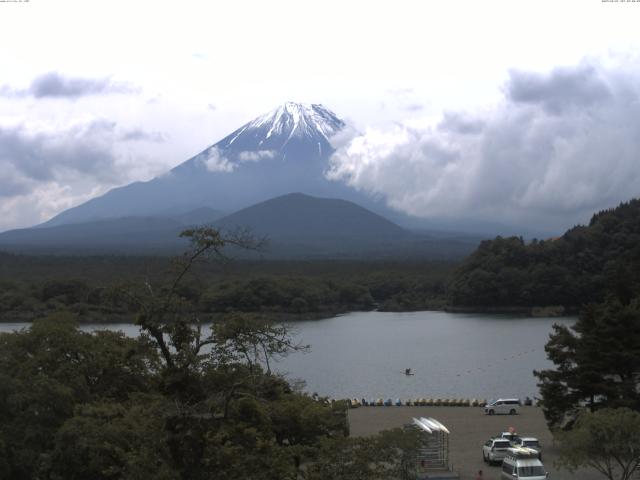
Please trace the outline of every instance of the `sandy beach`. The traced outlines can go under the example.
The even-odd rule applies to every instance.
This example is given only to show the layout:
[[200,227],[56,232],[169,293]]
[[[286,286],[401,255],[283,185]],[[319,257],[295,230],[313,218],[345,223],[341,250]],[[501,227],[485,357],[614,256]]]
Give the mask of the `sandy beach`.
[[459,471],[461,479],[473,479],[478,470],[483,470],[485,480],[500,480],[500,466],[489,466],[482,461],[482,445],[490,438],[513,426],[521,436],[530,436],[538,438],[543,447],[543,461],[550,479],[567,480],[571,479],[596,480],[603,477],[595,471],[585,471],[574,473],[559,469],[553,464],[558,454],[551,435],[546,425],[541,409],[536,407],[522,407],[519,416],[502,415],[490,416],[484,415],[482,407],[447,407],[394,406],[390,407],[362,407],[350,410],[348,415],[352,436],[362,436],[374,434],[382,430],[398,427],[411,422],[412,417],[432,417],[443,423],[450,431],[450,458],[454,470]]

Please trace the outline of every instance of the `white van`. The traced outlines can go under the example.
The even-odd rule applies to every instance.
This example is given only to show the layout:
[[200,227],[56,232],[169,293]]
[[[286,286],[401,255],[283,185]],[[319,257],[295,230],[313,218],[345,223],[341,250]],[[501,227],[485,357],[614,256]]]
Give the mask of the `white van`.
[[514,447],[519,447],[530,448],[538,452],[538,459],[542,461],[542,447],[540,443],[537,438],[531,437],[517,437],[512,443]]
[[543,464],[538,458],[538,451],[527,448],[510,448],[502,463],[501,479],[506,480],[546,480],[548,476]]
[[520,406],[521,404],[519,399],[515,398],[508,398],[506,399],[499,399],[492,402],[486,405],[484,409],[485,414],[491,415],[498,414],[505,414],[514,415],[519,413]]

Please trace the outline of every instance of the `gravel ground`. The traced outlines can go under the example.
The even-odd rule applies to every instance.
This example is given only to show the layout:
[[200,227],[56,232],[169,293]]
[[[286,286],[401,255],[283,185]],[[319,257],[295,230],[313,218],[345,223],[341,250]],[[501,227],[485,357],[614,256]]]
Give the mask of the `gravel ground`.
[[390,407],[361,407],[348,411],[351,435],[356,436],[372,435],[382,430],[398,427],[411,422],[412,417],[433,417],[445,425],[450,431],[450,459],[454,469],[459,472],[461,479],[474,479],[478,470],[483,470],[485,480],[500,480],[501,466],[487,466],[482,459],[482,446],[489,438],[507,430],[512,425],[521,436],[530,436],[538,438],[543,447],[543,461],[550,479],[566,480],[570,479],[593,480],[605,478],[593,470],[577,472],[573,474],[555,467],[554,462],[558,454],[540,408],[534,407],[522,407],[518,416],[501,415],[489,416],[484,414],[482,409],[477,407],[445,407],[394,406]]

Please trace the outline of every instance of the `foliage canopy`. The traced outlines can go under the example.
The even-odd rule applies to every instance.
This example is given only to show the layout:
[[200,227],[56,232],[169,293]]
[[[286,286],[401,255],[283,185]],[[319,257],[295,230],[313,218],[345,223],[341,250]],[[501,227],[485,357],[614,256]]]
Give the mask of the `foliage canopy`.
[[475,252],[457,269],[449,286],[449,298],[452,305],[489,307],[494,306],[520,306],[524,307],[558,305],[577,310],[583,305],[593,302],[602,302],[608,294],[616,294],[624,303],[640,293],[640,200],[634,199],[615,208],[597,213],[592,218],[588,226],[576,226],[558,238],[525,243],[522,238],[514,237],[483,241]]
[[74,314],[60,313],[35,321],[29,330],[0,335],[0,477],[16,479],[184,479],[273,479],[326,478],[328,464],[337,469],[332,479],[387,478],[400,473],[404,451],[415,447],[412,437],[395,431],[369,439],[349,438],[345,403],[317,400],[299,392],[270,370],[270,359],[306,348],[294,342],[285,326],[267,322],[249,314],[235,312],[211,326],[204,324],[182,286],[194,266],[211,254],[220,257],[227,246],[254,247],[250,236],[225,236],[208,228],[184,233],[193,240],[193,248],[174,263],[172,281],[160,285],[148,282],[135,288],[123,288],[113,292],[137,307],[136,322],[142,331],[138,338],[127,338],[121,333],[102,331],[89,333],[79,330]]
[[610,409],[606,408],[593,412],[584,411],[580,414],[573,429],[560,435],[560,455],[558,463],[573,472],[580,467],[590,467],[595,469],[610,480],[627,480],[633,477],[640,466],[640,413],[626,408]]
[[575,325],[571,328],[555,324],[553,333],[545,348],[549,359],[555,364],[555,368],[536,372],[543,400],[544,413],[551,427],[571,426],[580,411],[587,407],[591,412],[606,407],[627,407],[640,412],[640,296],[627,304],[622,303],[618,298],[611,296],[602,304],[592,304],[584,309]]

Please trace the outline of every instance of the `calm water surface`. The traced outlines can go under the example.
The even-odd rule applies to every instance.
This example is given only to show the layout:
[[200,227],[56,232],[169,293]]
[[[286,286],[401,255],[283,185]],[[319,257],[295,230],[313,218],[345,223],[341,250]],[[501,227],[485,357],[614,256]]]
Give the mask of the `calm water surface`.
[[[573,324],[575,318],[521,318],[506,316],[428,312],[396,313],[360,312],[319,321],[302,322],[295,324],[298,338],[312,346],[311,354],[289,356],[277,365],[291,377],[306,379],[308,391],[340,398],[365,398],[466,397],[495,398],[505,396],[532,397],[539,392],[532,371],[550,366],[543,349],[554,323]],[[404,376],[404,368],[412,368],[414,376]]]
[[[311,345],[311,353],[294,354],[278,362],[275,368],[291,378],[306,380],[308,391],[337,398],[387,398],[444,397],[484,398],[537,396],[536,380],[531,371],[550,367],[543,350],[554,323],[573,324],[575,318],[525,318],[503,315],[457,314],[431,311],[406,313],[359,312],[322,320],[292,323],[297,340]],[[132,337],[138,333],[137,327],[127,324],[82,325],[84,330],[108,329],[121,330]],[[24,323],[0,323],[0,331],[9,331],[26,327]],[[404,368],[411,368],[415,375],[405,376]]]

